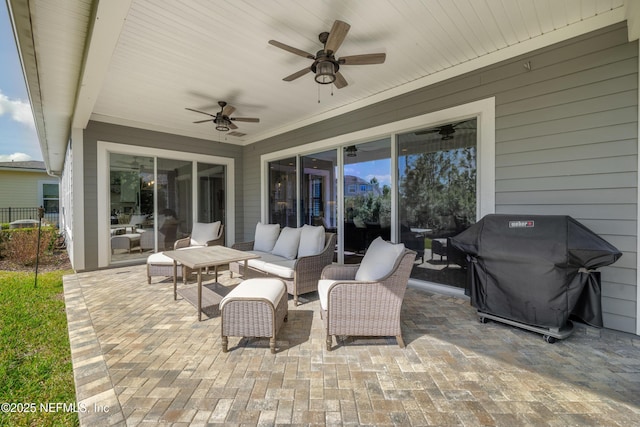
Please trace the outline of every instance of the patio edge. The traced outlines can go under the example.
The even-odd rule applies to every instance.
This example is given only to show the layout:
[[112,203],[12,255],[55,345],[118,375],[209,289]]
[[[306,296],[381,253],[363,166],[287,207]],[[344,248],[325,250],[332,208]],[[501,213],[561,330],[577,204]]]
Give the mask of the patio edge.
[[125,417],[113,386],[89,312],[87,308],[77,274],[63,276],[64,297],[65,301],[70,345],[78,412],[80,426],[111,426],[126,425]]

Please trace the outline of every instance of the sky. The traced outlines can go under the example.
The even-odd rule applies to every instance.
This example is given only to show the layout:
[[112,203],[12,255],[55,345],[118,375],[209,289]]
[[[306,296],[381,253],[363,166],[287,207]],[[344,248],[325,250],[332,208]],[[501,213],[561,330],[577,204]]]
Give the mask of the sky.
[[6,2],[2,1],[0,5],[0,162],[12,161],[43,160],[33,119],[32,111],[29,102],[25,83],[10,22],[8,16]]

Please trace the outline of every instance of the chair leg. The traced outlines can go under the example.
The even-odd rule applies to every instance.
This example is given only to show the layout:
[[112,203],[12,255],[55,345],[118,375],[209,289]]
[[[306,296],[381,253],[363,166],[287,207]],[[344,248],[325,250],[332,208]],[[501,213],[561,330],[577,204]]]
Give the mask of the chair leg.
[[228,337],[226,336],[222,336],[222,349],[223,353],[227,353],[228,351]]
[[332,343],[332,336],[328,334],[327,333],[326,340],[326,345],[327,351],[331,351]]
[[276,342],[275,337],[271,337],[270,339],[270,343],[269,344],[271,353],[274,354],[276,353]]
[[396,338],[398,344],[400,348],[405,348],[405,344],[403,340],[402,335],[397,335]]

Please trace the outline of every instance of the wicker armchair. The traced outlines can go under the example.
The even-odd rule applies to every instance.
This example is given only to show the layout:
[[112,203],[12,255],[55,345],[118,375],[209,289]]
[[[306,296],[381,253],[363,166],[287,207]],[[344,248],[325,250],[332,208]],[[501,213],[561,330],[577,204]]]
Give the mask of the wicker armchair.
[[326,266],[323,270],[318,288],[321,305],[321,314],[326,332],[326,341],[327,351],[331,350],[333,335],[359,336],[395,336],[398,344],[403,349],[404,343],[401,330],[400,312],[409,277],[416,257],[416,251],[405,249],[401,256],[397,259],[392,271],[387,275],[377,281],[356,281],[355,278],[359,265],[342,265],[334,264]]

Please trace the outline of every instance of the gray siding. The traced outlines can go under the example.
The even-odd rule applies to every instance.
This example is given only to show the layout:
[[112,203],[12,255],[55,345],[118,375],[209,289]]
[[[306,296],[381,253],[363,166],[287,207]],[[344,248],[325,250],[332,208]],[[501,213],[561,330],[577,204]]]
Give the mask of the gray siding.
[[[565,214],[573,216],[623,251],[623,257],[613,266],[602,269],[603,288],[602,295],[605,327],[636,333],[636,245],[637,215],[638,42],[628,43],[626,25],[619,24],[510,60],[336,117],[244,147],[244,211],[237,221],[244,221],[244,239],[250,239],[260,215],[260,155],[420,115],[492,96],[496,97],[496,213]],[[525,70],[524,62],[531,63],[531,71]]]
[[[243,185],[243,169],[241,160],[242,150],[240,146],[199,139],[98,122],[91,121],[84,132],[84,160],[85,226],[85,270],[93,270],[98,268],[97,225],[97,141],[104,141],[139,146],[181,151],[236,159],[235,175],[236,191],[236,211],[238,215],[242,215]],[[236,220],[236,239],[243,234],[242,223]]]

